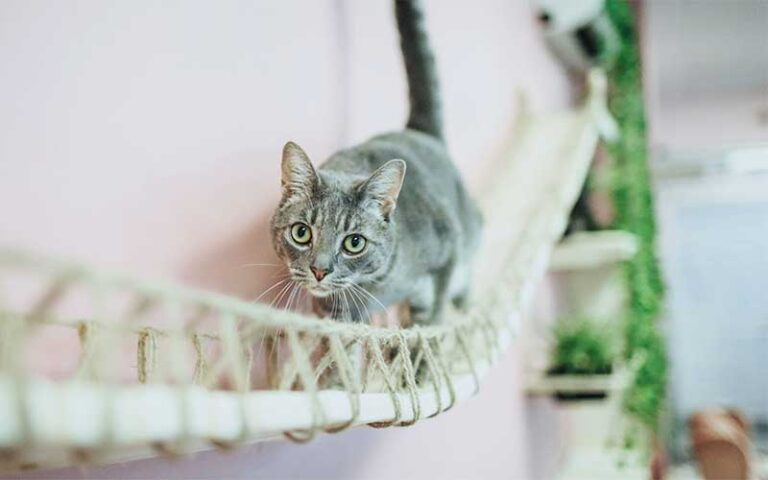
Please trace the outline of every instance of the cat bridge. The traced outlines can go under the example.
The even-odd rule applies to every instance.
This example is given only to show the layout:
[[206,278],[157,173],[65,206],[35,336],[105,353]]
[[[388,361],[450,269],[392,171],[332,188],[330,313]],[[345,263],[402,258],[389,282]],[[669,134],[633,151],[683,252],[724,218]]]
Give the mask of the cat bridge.
[[[139,458],[155,452],[174,455],[214,446],[225,448],[281,436],[304,442],[321,432],[337,432],[349,427],[407,425],[442,413],[476,393],[486,372],[514,338],[524,305],[546,268],[550,251],[563,233],[570,210],[581,189],[600,136],[613,125],[605,105],[605,79],[601,71],[590,73],[590,93],[583,106],[573,111],[538,116],[522,112],[510,148],[478,200],[486,222],[473,280],[473,296],[467,312],[448,311],[439,325],[403,329],[334,322],[208,292],[130,278],[11,249],[0,249],[0,419],[0,466],[6,470]],[[75,355],[57,358],[54,370],[41,375],[34,358],[58,356],[48,346],[51,339],[70,344]],[[331,375],[335,380],[332,384],[322,381]],[[352,357],[362,351],[363,361]]]

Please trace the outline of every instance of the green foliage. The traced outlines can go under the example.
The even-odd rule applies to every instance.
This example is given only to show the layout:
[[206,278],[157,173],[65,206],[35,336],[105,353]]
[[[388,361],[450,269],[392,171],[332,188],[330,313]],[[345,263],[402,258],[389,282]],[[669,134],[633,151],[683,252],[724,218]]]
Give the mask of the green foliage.
[[609,106],[619,125],[621,134],[620,141],[608,147],[615,167],[613,198],[616,211],[615,228],[635,233],[639,240],[639,253],[625,265],[625,276],[629,291],[629,311],[625,326],[625,355],[628,359],[638,356],[641,361],[636,377],[625,398],[625,409],[655,432],[664,401],[667,373],[667,363],[664,342],[656,323],[662,309],[664,287],[655,250],[655,224],[647,158],[646,129],[642,90],[640,61],[634,24],[634,12],[626,0],[606,0],[606,8],[621,37],[621,48],[613,68],[608,73],[610,85]]
[[579,320],[560,321],[555,329],[555,347],[552,352],[549,374],[564,374],[585,375],[606,374],[611,373],[615,355],[612,349],[613,340],[604,328],[602,329],[588,321],[579,319]]

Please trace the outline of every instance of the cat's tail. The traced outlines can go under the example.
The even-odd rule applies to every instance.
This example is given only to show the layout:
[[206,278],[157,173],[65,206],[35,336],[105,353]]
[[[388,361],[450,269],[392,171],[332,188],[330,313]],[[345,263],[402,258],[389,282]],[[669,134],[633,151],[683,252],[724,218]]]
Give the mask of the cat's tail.
[[420,0],[395,0],[395,10],[401,42],[401,46],[407,77],[410,101],[410,112],[406,128],[414,129],[431,135],[443,140],[442,109],[435,60],[429,42],[425,27],[425,23]]

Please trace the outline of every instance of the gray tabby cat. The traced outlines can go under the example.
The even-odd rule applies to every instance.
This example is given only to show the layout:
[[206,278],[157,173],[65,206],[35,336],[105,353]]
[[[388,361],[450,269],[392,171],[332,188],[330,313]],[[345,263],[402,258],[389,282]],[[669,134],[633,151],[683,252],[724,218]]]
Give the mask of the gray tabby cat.
[[360,145],[336,153],[316,170],[303,150],[293,142],[285,144],[282,161],[282,198],[271,222],[273,243],[278,256],[288,265],[292,279],[312,294],[315,311],[324,316],[360,322],[369,312],[406,300],[413,324],[429,324],[438,320],[448,300],[460,308],[465,304],[469,290],[470,262],[479,242],[482,221],[479,211],[469,197],[449,156],[443,138],[440,100],[434,59],[429,47],[419,2],[415,0],[395,0],[395,9],[410,92],[410,114],[405,130],[377,136]]

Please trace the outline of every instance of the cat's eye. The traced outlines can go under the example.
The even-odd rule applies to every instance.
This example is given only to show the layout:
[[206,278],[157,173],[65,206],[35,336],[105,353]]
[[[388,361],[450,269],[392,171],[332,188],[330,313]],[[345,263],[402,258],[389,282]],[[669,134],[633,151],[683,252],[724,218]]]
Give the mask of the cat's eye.
[[353,234],[346,237],[343,242],[343,247],[346,252],[350,254],[357,254],[363,251],[366,245],[367,241],[362,235],[358,234]]
[[307,244],[311,241],[312,235],[310,227],[303,223],[295,223],[291,228],[290,232],[293,240],[298,244],[303,245]]

